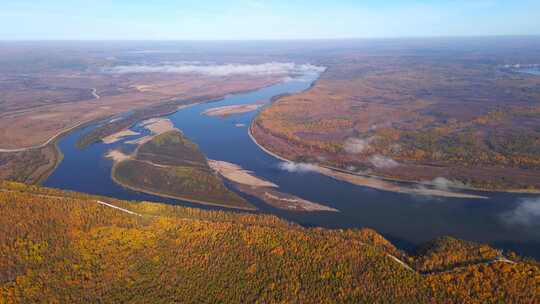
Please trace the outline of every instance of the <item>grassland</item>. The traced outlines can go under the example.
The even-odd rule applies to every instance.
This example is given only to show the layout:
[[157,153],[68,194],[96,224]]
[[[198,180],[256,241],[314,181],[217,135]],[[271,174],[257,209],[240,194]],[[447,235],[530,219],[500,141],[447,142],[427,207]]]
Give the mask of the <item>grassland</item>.
[[323,58],[320,62],[329,68],[310,90],[299,94],[282,97],[271,106],[264,109],[256,119],[252,127],[253,135],[262,146],[274,153],[295,161],[312,162],[358,174],[399,180],[430,182],[445,179],[449,187],[530,192],[540,192],[540,77],[504,69],[503,65],[517,59],[532,63],[540,49],[532,40],[517,50],[501,44],[494,44],[486,42],[486,46],[469,46],[465,40],[462,46],[454,48],[431,41],[425,41],[425,45],[405,45],[376,53],[371,50],[362,49],[337,52],[334,58]]
[[[73,71],[41,71],[39,76],[31,80],[14,74],[11,79],[15,79],[1,87],[5,99],[0,105],[0,137],[2,149],[16,149],[36,146],[46,142],[60,132],[78,124],[92,121],[137,109],[148,111],[149,106],[160,106],[173,100],[206,99],[218,98],[227,94],[266,86],[273,82],[267,79],[249,79],[249,77],[241,77],[233,79],[221,79],[198,77],[194,75],[178,75],[148,74],[126,76],[112,75],[105,73],[97,73],[89,75]],[[65,102],[61,101],[63,96],[72,89],[83,90],[85,86],[90,94],[92,87],[98,87],[100,98],[85,95],[65,96]],[[151,83],[151,88],[141,91],[136,88],[138,82]],[[53,91],[55,95],[47,97],[43,90]],[[107,87],[100,87],[100,83],[106,83]]]
[[[501,253],[487,246],[446,238],[423,246],[418,255],[409,255],[400,251],[373,230],[333,230],[305,228],[283,221],[273,216],[211,211],[144,202],[129,202],[14,183],[0,182],[0,291],[0,303],[121,303],[219,302],[234,303],[258,302],[271,303],[484,303],[536,303],[540,295],[540,270],[537,262],[507,255],[513,262],[496,262]],[[102,201],[137,214],[128,213],[97,202]]]
[[252,205],[226,187],[220,177],[209,167],[205,156],[201,153],[196,145],[183,136],[179,130],[173,130],[156,136],[147,142],[138,147],[134,155],[114,164],[112,171],[113,180],[126,187],[139,191],[198,203],[242,209],[255,209]]

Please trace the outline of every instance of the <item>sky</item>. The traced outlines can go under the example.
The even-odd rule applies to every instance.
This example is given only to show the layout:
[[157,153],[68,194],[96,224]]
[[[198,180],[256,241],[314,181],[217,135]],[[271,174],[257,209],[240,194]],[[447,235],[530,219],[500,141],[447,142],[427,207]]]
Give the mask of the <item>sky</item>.
[[0,40],[217,40],[316,39],[416,37],[511,35],[540,35],[540,0],[374,0],[231,0],[227,1],[213,0],[186,1],[178,0],[0,0]]

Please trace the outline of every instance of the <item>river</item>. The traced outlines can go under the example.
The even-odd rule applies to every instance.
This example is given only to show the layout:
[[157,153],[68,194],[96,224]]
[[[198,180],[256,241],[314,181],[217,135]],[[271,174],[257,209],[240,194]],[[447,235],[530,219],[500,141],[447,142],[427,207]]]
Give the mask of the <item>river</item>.
[[[527,205],[526,200],[538,200],[537,196],[506,193],[478,193],[490,199],[464,199],[427,197],[376,190],[343,182],[312,172],[291,172],[280,169],[280,161],[262,151],[248,136],[248,126],[258,111],[234,115],[224,118],[201,115],[203,111],[209,108],[228,105],[247,104],[262,101],[268,102],[276,95],[299,92],[307,89],[316,78],[304,78],[282,83],[251,92],[230,95],[219,101],[191,106],[168,116],[177,128],[181,129],[187,137],[194,141],[209,158],[235,163],[278,185],[281,190],[340,210],[340,212],[295,212],[276,209],[253,198],[245,196],[263,212],[277,215],[285,219],[307,226],[318,226],[332,228],[351,228],[370,227],[381,233],[400,248],[410,249],[421,243],[446,235],[468,240],[488,243],[501,249],[510,249],[524,255],[540,259],[540,224],[518,219]],[[142,133],[111,144],[97,143],[83,150],[76,149],[75,142],[79,136],[97,125],[93,125],[71,132],[58,142],[65,159],[45,182],[44,186],[71,190],[131,200],[146,200],[209,209],[220,209],[155,196],[128,190],[114,183],[110,176],[112,161],[103,157],[107,151],[114,148],[131,150],[135,147],[124,142],[143,136],[146,131],[138,125],[131,129]]]

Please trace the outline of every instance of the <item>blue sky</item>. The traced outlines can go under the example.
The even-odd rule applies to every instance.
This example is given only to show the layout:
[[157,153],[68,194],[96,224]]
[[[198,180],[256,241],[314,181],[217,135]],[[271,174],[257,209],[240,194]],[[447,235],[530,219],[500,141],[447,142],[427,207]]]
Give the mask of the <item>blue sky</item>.
[[178,39],[197,40],[220,39],[283,39],[345,38],[452,36],[497,35],[540,35],[540,0],[418,0],[414,1],[398,0],[377,1],[372,0],[270,0],[190,1],[174,0],[0,0],[0,40],[43,39],[79,39],[83,40],[106,39]]

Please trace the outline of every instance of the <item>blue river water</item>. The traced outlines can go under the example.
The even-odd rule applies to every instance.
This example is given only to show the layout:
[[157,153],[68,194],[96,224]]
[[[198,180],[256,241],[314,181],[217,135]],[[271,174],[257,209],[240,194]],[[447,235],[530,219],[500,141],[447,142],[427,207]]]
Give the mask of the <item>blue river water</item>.
[[[251,92],[231,95],[215,102],[191,106],[168,116],[177,128],[198,145],[209,159],[221,160],[237,164],[261,177],[279,185],[280,191],[290,193],[337,209],[341,212],[299,212],[276,209],[244,194],[261,212],[274,214],[288,220],[307,226],[316,226],[332,228],[354,228],[367,227],[375,229],[401,248],[409,249],[440,236],[448,235],[467,240],[488,243],[499,248],[512,250],[526,256],[540,258],[540,224],[519,219],[529,201],[538,200],[537,196],[521,194],[499,193],[480,193],[490,199],[465,199],[424,197],[378,190],[346,183],[312,172],[288,172],[280,168],[281,161],[263,152],[248,136],[248,126],[258,111],[228,116],[224,118],[201,115],[204,110],[214,107],[237,104],[245,104],[264,101],[268,102],[276,95],[299,92],[308,89],[314,79],[301,79],[282,83]],[[209,209],[219,209],[132,191],[115,184],[110,177],[112,161],[104,157],[107,151],[114,149],[131,150],[135,147],[124,142],[143,136],[147,131],[139,126],[131,128],[143,134],[129,137],[112,144],[97,143],[83,150],[74,147],[78,136],[97,126],[93,125],[75,131],[63,137],[58,144],[65,158],[44,184],[45,186],[114,197],[129,200],[146,200]]]

